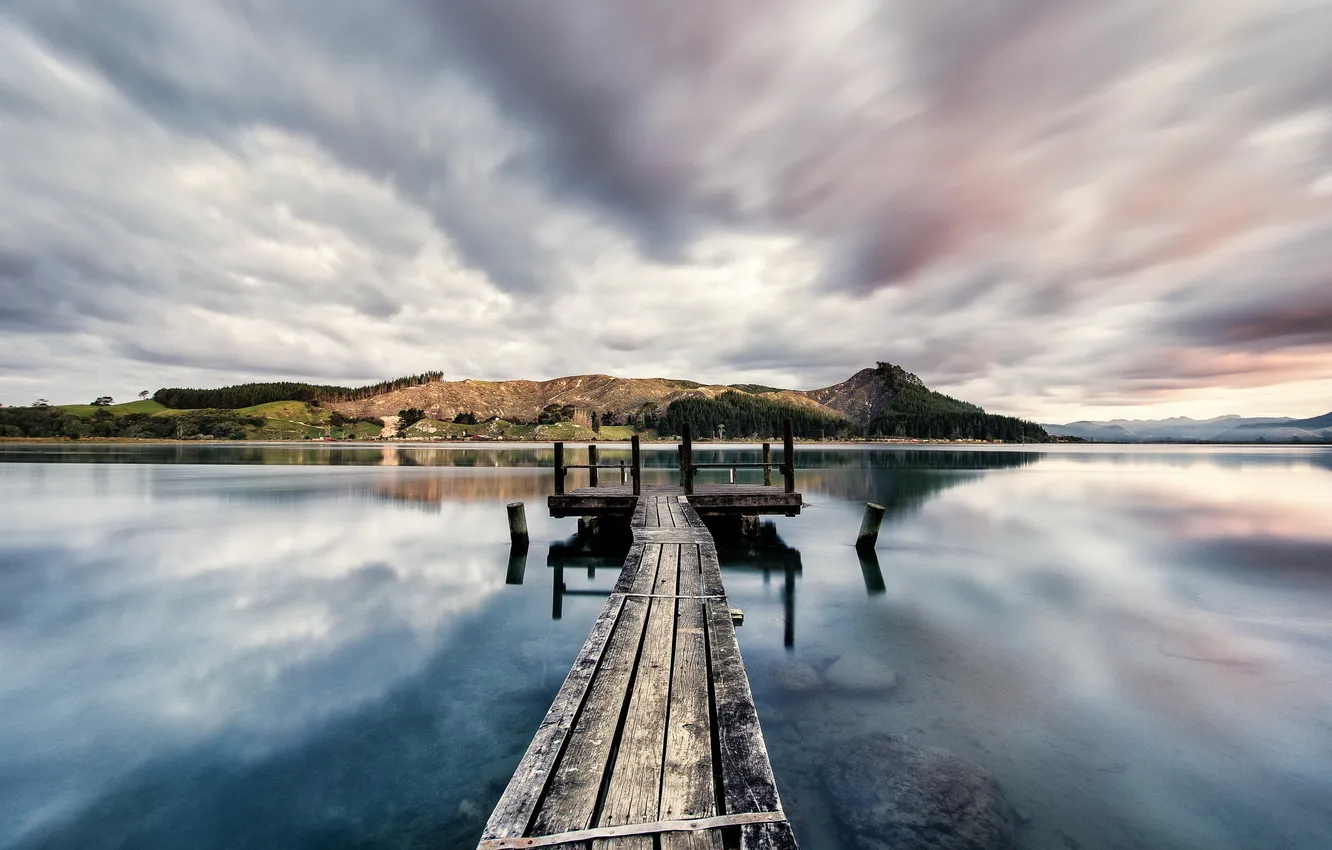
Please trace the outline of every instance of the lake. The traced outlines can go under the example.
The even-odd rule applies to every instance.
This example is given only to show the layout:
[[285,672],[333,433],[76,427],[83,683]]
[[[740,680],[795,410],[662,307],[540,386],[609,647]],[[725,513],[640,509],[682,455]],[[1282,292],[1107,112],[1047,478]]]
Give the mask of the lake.
[[[549,446],[0,445],[0,848],[335,848],[472,847],[614,582],[620,558],[567,554],[576,523],[546,517],[543,498],[554,490]],[[880,731],[948,750],[989,770],[1021,817],[1025,848],[1332,848],[1332,447],[1025,447],[985,448],[799,447],[797,485],[809,505],[800,517],[775,519],[758,547],[722,551],[727,592],[747,616],[738,634],[784,801],[805,850],[846,846],[819,776],[821,761],[855,736]],[[889,692],[790,686],[791,669],[823,671],[843,657],[866,657],[897,670],[900,684]],[[866,500],[888,507],[876,559],[859,559],[852,544]],[[526,560],[510,561],[504,504],[525,500],[533,544]],[[672,479],[673,447],[645,447],[648,482]],[[699,460],[757,459],[756,448],[733,447]]]

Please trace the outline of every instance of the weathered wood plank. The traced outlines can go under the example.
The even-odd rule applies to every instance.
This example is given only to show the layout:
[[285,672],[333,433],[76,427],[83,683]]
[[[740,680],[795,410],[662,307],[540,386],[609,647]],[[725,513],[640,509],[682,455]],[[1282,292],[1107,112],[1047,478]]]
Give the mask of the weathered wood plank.
[[[687,527],[689,523],[683,511],[683,505],[678,498],[669,498],[664,500],[669,508],[671,513],[673,524],[676,527]],[[700,530],[706,531],[705,528]]]
[[[623,608],[602,656],[602,660],[564,750],[551,776],[546,795],[533,822],[531,834],[547,834],[587,828],[592,822],[597,801],[616,737],[616,732],[641,644],[649,610],[649,599],[622,596]],[[646,544],[641,559],[641,565],[631,579],[630,592],[649,593],[655,581],[661,552],[660,545]]]
[[637,542],[680,543],[699,543],[708,539],[706,529],[695,529],[687,527],[663,528],[651,528],[633,529],[633,539]]
[[[635,675],[632,683],[629,705],[599,819],[598,826],[613,826],[656,821],[661,792],[666,717],[670,698],[677,600],[673,598],[653,598]],[[668,544],[661,547],[660,563],[651,593],[669,597],[677,593],[680,546]],[[593,850],[654,850],[651,835],[593,841]]]
[[657,525],[664,529],[671,529],[675,528],[675,517],[671,516],[670,511],[670,502],[669,498],[659,496],[652,501],[657,502]]
[[[706,614],[718,741],[725,813],[737,813],[773,811],[780,809],[780,802],[727,602],[724,598],[703,600]],[[702,557],[705,586],[708,580],[709,565],[706,550]]]
[[741,850],[797,850],[797,845],[792,827],[789,823],[748,825],[741,828]]
[[[662,820],[713,816],[717,813],[712,755],[711,715],[709,702],[708,661],[703,607],[700,600],[680,599],[677,608],[676,641],[659,816]],[[722,835],[720,829],[706,832],[663,834],[660,839],[661,850],[722,850]],[[681,545],[680,550],[680,570],[679,591],[680,595],[698,595],[701,589],[701,568],[698,545]]]

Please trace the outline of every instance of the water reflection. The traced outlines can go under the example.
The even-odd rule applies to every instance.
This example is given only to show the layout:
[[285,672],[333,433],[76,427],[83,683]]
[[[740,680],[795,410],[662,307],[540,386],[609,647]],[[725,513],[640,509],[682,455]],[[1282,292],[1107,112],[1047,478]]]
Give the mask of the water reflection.
[[[624,552],[581,552],[570,521],[554,521],[534,505],[549,489],[548,450],[500,449],[511,468],[444,449],[393,451],[286,447],[247,466],[215,458],[233,447],[192,447],[203,466],[114,447],[104,467],[66,461],[0,464],[0,847],[471,847],[618,574]],[[747,611],[740,639],[783,797],[807,850],[848,846],[824,794],[823,763],[857,735],[878,730],[947,749],[986,766],[1024,816],[1024,847],[1320,848],[1332,846],[1332,616],[1332,451],[1055,447],[1041,452],[800,448],[800,486],[812,507],[764,528],[761,544],[720,545],[731,603]],[[858,556],[852,544],[865,500],[889,505],[878,552]],[[889,667],[899,675],[895,688],[856,689],[831,674],[845,661]],[[510,550],[503,504],[526,498],[535,555]],[[674,456],[658,451],[650,468],[666,479]]]
[[[759,525],[756,533],[742,536],[726,524],[714,530],[723,577],[731,573],[754,572],[761,576],[765,584],[771,581],[773,573],[780,572],[783,578],[781,598],[783,609],[783,645],[791,649],[795,644],[796,598],[797,577],[803,570],[800,552],[782,540],[774,523],[766,522]],[[590,585],[597,577],[597,571],[609,572],[609,579],[612,584],[621,571],[628,548],[625,535],[614,535],[581,533],[564,541],[550,543],[547,555],[547,566],[552,569],[551,602],[552,619],[562,619],[564,599],[568,595],[605,598],[612,588]],[[586,570],[587,586],[568,587],[565,570]]]

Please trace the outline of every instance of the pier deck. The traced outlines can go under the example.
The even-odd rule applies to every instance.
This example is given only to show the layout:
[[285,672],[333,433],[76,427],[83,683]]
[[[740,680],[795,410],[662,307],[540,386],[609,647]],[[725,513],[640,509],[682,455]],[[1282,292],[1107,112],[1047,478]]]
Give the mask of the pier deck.
[[[787,492],[780,486],[728,484],[697,484],[687,501],[701,514],[758,515],[798,515],[802,506],[801,493]],[[551,515],[557,517],[611,515],[631,515],[638,500],[631,485],[604,485],[581,488],[547,497]],[[645,497],[677,497],[685,494],[684,487],[677,485],[643,485],[641,489]]]
[[737,641],[713,540],[693,504],[707,493],[684,496],[679,488],[647,488],[631,501],[633,542],[618,580],[565,681],[486,826],[479,850],[562,846],[590,850],[720,850],[725,847],[794,849],[795,838],[781,806]]

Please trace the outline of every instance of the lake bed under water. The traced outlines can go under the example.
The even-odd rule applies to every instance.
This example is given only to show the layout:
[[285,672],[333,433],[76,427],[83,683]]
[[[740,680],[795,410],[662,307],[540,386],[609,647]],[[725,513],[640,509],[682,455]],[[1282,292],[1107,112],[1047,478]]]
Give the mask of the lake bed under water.
[[[575,522],[544,515],[553,480],[550,447],[0,445],[0,848],[471,847],[605,600],[620,560],[562,559]],[[762,550],[722,552],[728,595],[747,615],[739,636],[783,800],[806,850],[847,846],[820,772],[825,759],[862,734],[882,731],[953,752],[988,769],[1020,815],[1024,848],[1329,848],[1332,831],[1332,449],[1313,447],[1083,447],[928,448],[799,446],[797,485],[808,505],[800,517],[774,519]],[[826,675],[843,658],[890,666],[899,676],[893,689],[848,689]],[[888,506],[876,559],[859,558],[852,544],[866,500]],[[504,503],[525,500],[533,543],[525,562],[510,562]],[[673,449],[646,446],[647,481],[672,479]],[[706,447],[718,459],[757,459],[756,448]]]

